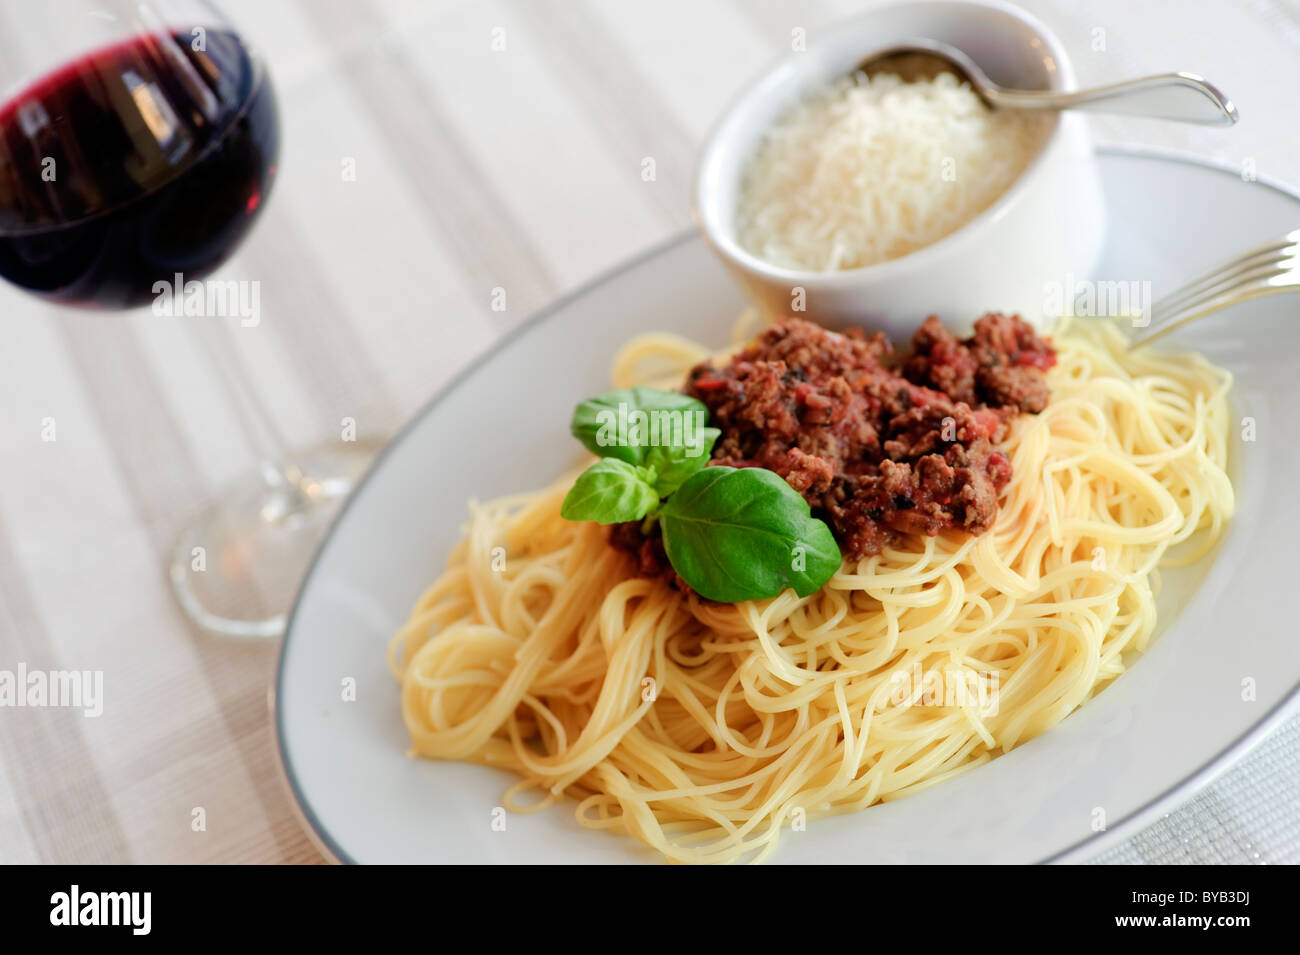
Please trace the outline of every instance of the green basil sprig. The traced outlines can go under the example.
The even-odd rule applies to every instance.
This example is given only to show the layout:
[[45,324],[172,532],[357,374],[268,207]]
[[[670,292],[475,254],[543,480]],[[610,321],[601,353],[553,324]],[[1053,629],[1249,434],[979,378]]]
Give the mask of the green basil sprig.
[[660,496],[655,487],[655,475],[653,470],[636,467],[616,458],[607,458],[599,461],[583,472],[568,493],[562,505],[561,513],[564,518],[574,521],[595,521],[606,524],[639,520],[659,508]]
[[640,386],[629,389],[616,389],[583,402],[575,409],[570,430],[586,448],[601,457],[615,458],[634,465],[652,464],[663,474],[667,463],[698,459],[701,467],[720,433],[716,428],[707,427],[708,412],[703,403],[686,395]]
[[765,469],[714,466],[697,472],[658,510],[666,553],[675,571],[699,593],[716,601],[733,602],[772,596],[791,586],[801,598],[818,590],[841,566],[841,553],[827,524],[811,516],[808,503],[780,475]]
[[644,519],[659,520],[669,561],[679,576],[700,595],[723,603],[771,597],[790,586],[802,597],[820,588],[841,566],[840,552],[826,523],[812,517],[807,502],[775,473],[758,468],[705,467],[720,431],[706,426],[707,410],[701,401],[676,393],[640,387],[611,391],[584,402],[576,408],[570,428],[577,438],[602,459],[581,474],[561,505],[565,519],[617,523]]

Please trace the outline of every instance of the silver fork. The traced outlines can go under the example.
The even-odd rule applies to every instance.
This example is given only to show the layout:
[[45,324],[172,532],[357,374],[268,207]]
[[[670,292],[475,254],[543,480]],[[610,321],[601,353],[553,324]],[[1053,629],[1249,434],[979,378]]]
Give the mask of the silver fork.
[[1300,228],[1276,240],[1246,251],[1154,303],[1146,314],[1147,320],[1129,346],[1135,348],[1150,343],[1184,324],[1210,313],[1258,297],[1300,289]]

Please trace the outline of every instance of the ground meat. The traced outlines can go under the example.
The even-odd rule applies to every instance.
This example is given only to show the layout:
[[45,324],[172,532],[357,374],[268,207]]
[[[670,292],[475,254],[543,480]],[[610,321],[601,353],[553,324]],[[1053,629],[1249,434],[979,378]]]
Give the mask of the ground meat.
[[[723,432],[714,448],[711,464],[767,468],[782,476],[832,528],[843,551],[853,557],[876,553],[897,534],[934,534],[949,528],[979,535],[993,525],[999,493],[1011,478],[1010,461],[996,447],[1016,413],[1041,411],[1049,398],[1044,373],[1056,360],[1050,344],[1019,318],[993,314],[977,320],[973,337],[960,341],[931,316],[914,335],[910,357],[900,361],[883,335],[868,336],[859,328],[836,334],[807,321],[786,318],[771,327],[721,369],[704,362],[691,371],[683,391],[707,405],[711,424]],[[640,524],[618,525],[610,536],[617,546],[637,554],[643,574],[662,573],[667,566],[660,537],[643,535]]]
[[935,315],[929,317],[913,338],[914,355],[905,363],[903,374],[911,381],[942,391],[955,401],[964,402],[973,407],[1012,408],[1035,414],[1045,408],[1049,395],[1043,373],[1055,364],[1055,354],[1050,345],[1018,317],[993,313],[975,322],[975,334],[969,339],[959,340],[944,328]]
[[638,563],[638,573],[643,576],[652,577],[671,571],[657,523],[650,534],[644,533],[642,520],[611,525],[610,540],[613,545],[634,555]]

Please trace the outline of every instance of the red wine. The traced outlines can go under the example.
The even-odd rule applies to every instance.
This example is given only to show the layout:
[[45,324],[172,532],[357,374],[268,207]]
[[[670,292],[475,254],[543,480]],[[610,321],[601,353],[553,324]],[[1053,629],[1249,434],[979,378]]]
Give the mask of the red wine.
[[55,301],[82,306],[123,308],[151,302],[156,281],[200,279],[221,264],[241,241],[260,211],[274,177],[279,147],[278,111],[268,79],[235,33],[196,30],[135,38],[67,65],[0,106],[0,277]]

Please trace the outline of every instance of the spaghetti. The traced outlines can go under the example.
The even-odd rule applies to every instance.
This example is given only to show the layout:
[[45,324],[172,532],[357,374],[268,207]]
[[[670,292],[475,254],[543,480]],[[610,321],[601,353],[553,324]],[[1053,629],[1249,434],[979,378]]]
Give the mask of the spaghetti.
[[[775,849],[782,827],[904,796],[969,770],[1050,728],[1121,674],[1154,633],[1160,568],[1193,562],[1210,551],[1233,510],[1233,491],[1226,473],[1229,375],[1198,356],[1129,351],[1119,331],[1103,323],[1074,321],[1053,331],[1059,364],[1047,376],[1053,397],[1042,413],[1017,418],[1003,446],[1014,467],[991,530],[982,535],[909,535],[877,555],[847,561],[823,589],[801,600],[791,590],[766,601],[716,605],[636,573],[633,559],[610,547],[605,527],[562,520],[559,508],[573,473],[542,491],[471,506],[472,518],[442,577],[423,595],[390,647],[390,663],[400,681],[402,713],[417,755],[497,766],[523,777],[505,796],[512,811],[536,811],[570,795],[583,826],[629,833],[674,863],[761,861]],[[706,351],[669,336],[651,335],[630,343],[615,363],[615,386],[680,378]]]

